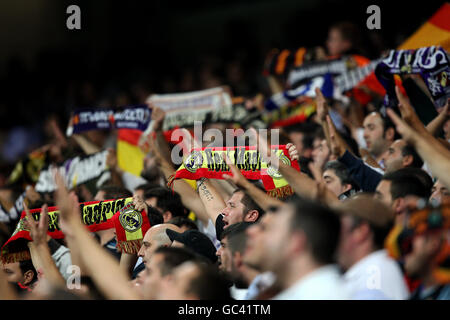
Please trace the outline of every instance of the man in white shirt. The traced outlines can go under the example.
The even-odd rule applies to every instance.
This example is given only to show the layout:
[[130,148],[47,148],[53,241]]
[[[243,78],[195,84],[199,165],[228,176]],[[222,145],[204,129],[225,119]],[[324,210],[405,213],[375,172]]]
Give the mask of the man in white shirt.
[[332,210],[311,201],[295,197],[285,204],[268,212],[260,221],[247,229],[248,240],[243,262],[260,271],[272,271],[276,277],[276,286],[282,291],[273,299],[348,299],[347,293],[337,268],[332,264],[339,236],[340,228],[339,218]]
[[345,271],[344,276],[346,284],[353,299],[363,300],[382,299],[407,299],[408,291],[401,269],[395,260],[391,258],[383,248],[385,239],[393,225],[394,213],[389,207],[369,194],[357,194],[335,206],[341,217],[341,239],[338,252],[338,262]]

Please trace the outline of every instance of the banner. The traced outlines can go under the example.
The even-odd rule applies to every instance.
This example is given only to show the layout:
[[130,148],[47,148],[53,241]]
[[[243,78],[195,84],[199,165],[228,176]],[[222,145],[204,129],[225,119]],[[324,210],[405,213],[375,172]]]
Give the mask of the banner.
[[[225,159],[226,154],[231,161],[241,172],[247,179],[254,180],[262,180],[264,186],[268,194],[281,198],[293,194],[293,191],[281,174],[274,168],[263,161],[256,147],[242,146],[244,147],[210,147],[193,149],[191,153],[183,162],[183,163],[170,180],[168,184],[171,187],[175,179],[185,178],[183,179],[197,180],[203,177],[217,179],[222,179],[223,174],[231,174]],[[291,160],[285,145],[278,145],[270,147],[280,160],[300,171],[297,160]]]
[[167,94],[158,95],[154,94],[148,97],[147,102],[159,107],[166,112],[166,115],[162,127],[163,132],[179,127],[188,127],[193,126],[195,121],[200,121],[204,123],[209,121],[213,122],[217,122],[221,112],[232,112],[232,104],[230,95],[221,87],[185,93]]
[[[81,221],[92,232],[114,228],[116,228],[116,233],[121,244],[120,249],[130,249],[132,254],[138,243],[150,226],[146,212],[140,213],[136,211],[131,212],[133,197],[120,199],[80,203]],[[27,242],[32,240],[25,222],[27,218],[25,211],[23,211],[20,219],[11,237],[4,245],[1,250],[1,258],[4,263],[15,262],[30,259],[30,254],[27,246]],[[54,239],[63,239],[64,235],[59,226],[59,210],[57,206],[48,208],[49,225],[47,234]],[[41,208],[29,210],[35,220],[39,220]],[[125,229],[129,234],[123,237],[124,230]],[[130,241],[131,245],[127,245],[122,242]],[[126,213],[120,209],[126,208]],[[115,223],[115,219],[118,219],[119,223]]]
[[[79,156],[65,161],[62,166],[58,167],[57,169],[65,179],[66,185],[69,189],[86,182],[101,177],[104,172],[108,170],[106,163],[106,159],[108,151],[105,150],[94,154],[86,156]],[[41,171],[35,188],[37,192],[52,192],[57,189],[53,178],[52,169],[52,165]]]
[[145,130],[149,125],[151,118],[151,110],[145,105],[128,106],[106,109],[93,108],[89,109],[85,108],[76,110],[73,112],[71,124],[67,127],[66,135],[68,136],[90,130],[113,129],[132,129]]
[[394,75],[407,74],[418,74],[422,77],[432,96],[436,107],[441,107],[445,105],[450,95],[450,69],[449,58],[445,50],[440,47],[433,46],[431,47],[425,47],[415,50],[391,50],[386,58],[381,61],[377,66],[375,72],[377,78],[385,88],[387,93],[385,97],[384,104],[389,107],[397,107],[398,101],[395,92],[395,86]]

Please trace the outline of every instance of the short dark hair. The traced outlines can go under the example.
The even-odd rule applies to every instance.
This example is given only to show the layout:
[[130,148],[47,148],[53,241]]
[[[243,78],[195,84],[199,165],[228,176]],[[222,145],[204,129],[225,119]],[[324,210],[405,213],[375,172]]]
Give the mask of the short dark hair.
[[329,161],[325,164],[323,172],[324,171],[329,170],[333,170],[333,171],[339,179],[342,185],[349,184],[353,187],[351,188],[359,190],[359,186],[358,185],[351,176],[348,169],[344,164],[337,160],[332,160],[334,161]]
[[227,238],[229,247],[232,253],[239,252],[242,254],[244,252],[246,245],[246,239],[247,241],[245,230],[254,223],[250,222],[238,222],[227,227],[221,234],[221,240]]
[[173,224],[181,228],[182,226],[186,226],[189,230],[198,230],[198,227],[194,221],[186,217],[177,216],[168,221],[167,223]]
[[185,248],[175,247],[166,247],[165,246],[157,248],[154,254],[163,254],[163,261],[159,265],[160,270],[162,275],[165,276],[172,273],[174,268],[178,266],[187,261],[196,260],[198,256],[190,250]]
[[305,233],[311,254],[316,261],[321,264],[326,264],[333,263],[335,259],[335,253],[340,234],[340,220],[335,212],[331,209],[319,203],[306,199],[295,196],[288,203],[293,209],[293,213],[290,225],[291,231],[301,231]]
[[[233,194],[240,192],[244,193],[243,194],[243,198],[242,196],[241,202],[244,206],[244,214],[248,213],[248,212],[253,210],[257,210],[259,214],[258,215],[257,221],[261,218],[264,213],[264,210],[255,202],[253,198],[249,196],[245,190],[240,188],[238,188],[233,191]],[[253,184],[256,186],[261,189],[261,187],[257,184]]]
[[126,188],[114,185],[104,185],[106,186],[102,186],[97,190],[100,191],[104,191],[105,195],[104,196],[105,200],[122,198],[126,198],[131,197],[133,196],[131,192],[127,189]]
[[28,271],[32,271],[33,273],[33,277],[30,283],[31,284],[35,283],[38,279],[37,272],[33,264],[31,259],[27,259],[29,260],[23,260],[19,262],[19,266],[22,273],[23,274],[24,274]]
[[176,192],[164,187],[156,187],[145,191],[144,195],[144,199],[146,200],[153,197],[157,198],[156,206],[162,209],[163,213],[167,211],[171,212],[173,217],[178,216],[186,216],[185,208],[182,203],[180,195]]
[[147,214],[149,221],[150,225],[153,226],[155,225],[164,223],[164,219],[162,213],[157,209],[153,207],[149,206],[148,205],[148,210]]
[[223,275],[218,272],[217,268],[209,265],[205,265],[197,262],[195,265],[198,269],[198,273],[191,280],[186,290],[186,294],[191,293],[193,294],[201,300],[231,300],[229,288],[229,282]]
[[385,174],[382,178],[382,180],[386,180],[391,182],[390,192],[393,200],[407,196],[412,195],[427,199],[430,197],[433,184],[431,177],[424,171],[420,169],[416,168],[408,167],[389,173]]
[[415,149],[412,145],[407,144],[402,148],[401,152],[403,157],[410,155],[413,159],[413,161],[410,166],[410,167],[417,168],[421,169],[424,163],[422,159]]
[[392,128],[394,131],[394,136],[393,141],[394,141],[401,138],[401,137],[398,133],[395,125],[389,117],[382,114],[383,113],[377,112],[379,114],[382,121],[383,127],[383,137],[384,135],[388,129]]
[[134,191],[139,190],[143,190],[144,192],[144,193],[148,190],[155,188],[160,187],[160,185],[153,183],[146,183],[142,184],[138,186],[134,189]]

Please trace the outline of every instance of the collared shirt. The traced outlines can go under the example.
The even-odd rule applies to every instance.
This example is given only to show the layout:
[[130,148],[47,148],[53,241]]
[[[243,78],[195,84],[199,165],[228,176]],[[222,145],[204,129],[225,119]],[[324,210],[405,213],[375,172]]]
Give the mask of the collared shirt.
[[273,300],[344,300],[349,299],[348,293],[337,267],[334,265],[326,265],[315,270],[303,277],[290,287],[274,297]]
[[362,300],[381,299],[388,299],[403,300],[408,298],[408,289],[400,268],[396,261],[389,257],[386,250],[378,250],[365,257],[352,266],[344,275],[344,279],[347,287],[351,295],[352,299]]

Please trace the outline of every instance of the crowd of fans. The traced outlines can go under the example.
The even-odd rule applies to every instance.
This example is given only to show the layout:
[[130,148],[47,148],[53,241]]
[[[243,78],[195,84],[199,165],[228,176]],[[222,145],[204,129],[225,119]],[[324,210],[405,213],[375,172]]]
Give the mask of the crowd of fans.
[[[144,168],[139,178],[123,171],[119,166],[114,148],[115,133],[92,131],[81,135],[100,149],[110,148],[107,161],[112,178],[93,191],[82,185],[68,190],[60,174],[54,175],[58,189],[52,194],[38,194],[31,183],[2,186],[0,204],[8,211],[22,191],[26,191],[25,210],[57,205],[60,210],[59,224],[66,238],[55,240],[48,235],[45,218],[29,221],[31,260],[3,263],[0,275],[0,299],[148,299],[152,300],[225,299],[247,300],[258,299],[450,299],[450,278],[437,275],[450,271],[448,206],[450,201],[450,116],[448,103],[438,110],[437,116],[425,125],[416,113],[418,101],[413,100],[411,90],[422,90],[420,77],[404,76],[405,91],[396,86],[399,113],[382,109],[382,97],[372,92],[373,98],[364,105],[351,97],[348,105],[324,97],[320,90],[316,89],[316,111],[306,121],[277,129],[286,142],[291,159],[299,161],[300,172],[280,161],[277,168],[296,194],[282,198],[270,197],[257,182],[248,180],[229,162],[231,172],[222,179],[198,179],[194,188],[182,179],[173,181],[173,190],[166,184],[177,169],[165,151],[173,147],[160,137],[164,112],[151,104],[155,135],[151,135],[151,148],[144,161]],[[118,252],[114,228],[90,233],[81,222],[78,202],[133,197],[134,208],[146,210],[151,227],[145,234],[138,255]],[[53,164],[87,151],[79,138],[66,138],[63,133],[65,120],[53,117],[46,124],[50,141],[41,149],[48,153]],[[357,31],[349,22],[331,26],[326,46],[319,51],[327,58],[362,53],[357,46]],[[247,96],[247,105],[257,105],[261,96],[249,97],[239,63],[230,66],[228,75]],[[426,220],[408,240],[399,237],[403,229],[414,224],[416,211],[426,211]],[[10,238],[17,224],[17,218],[0,224],[1,246]],[[220,80],[204,70],[200,76],[202,89],[221,86]],[[267,77],[272,90],[284,85],[283,80],[272,75]],[[185,73],[182,92],[196,89],[190,83],[193,74]],[[259,137],[258,149],[274,163],[263,138]],[[143,102],[150,92],[135,90],[135,99]],[[115,105],[126,105],[132,101],[125,97],[115,101]]]

